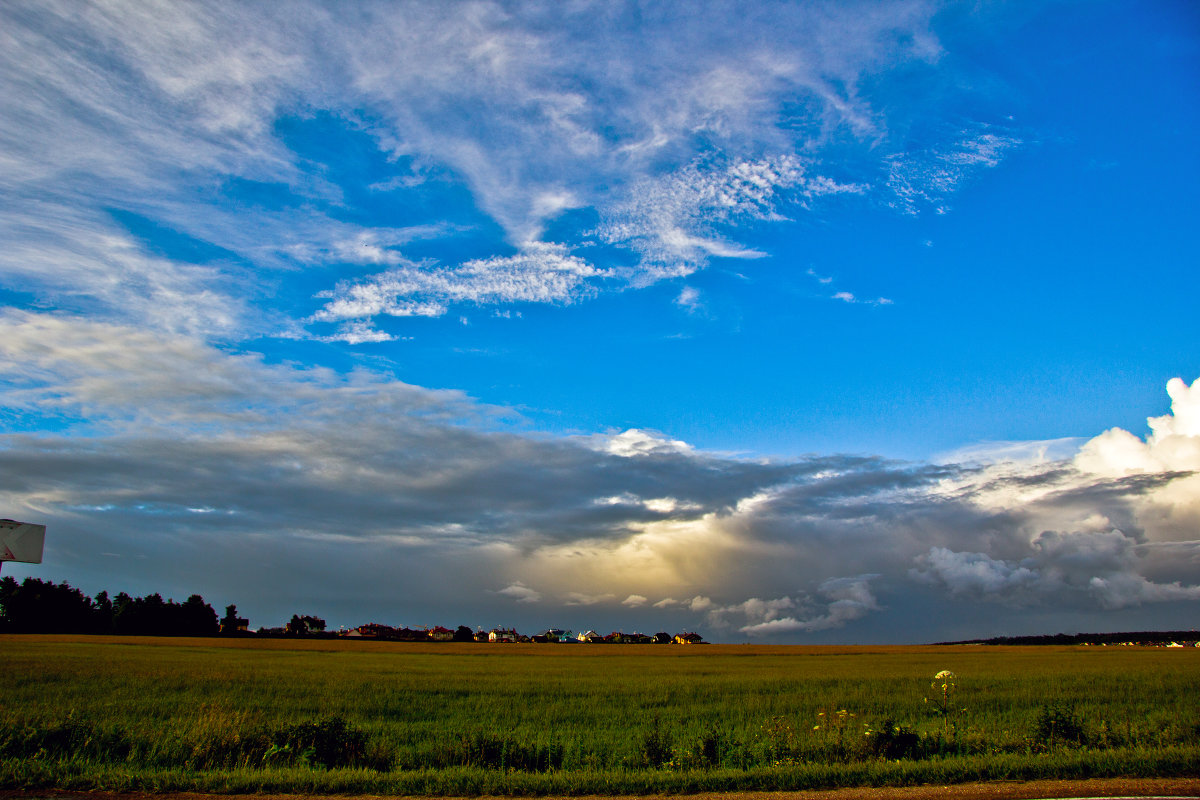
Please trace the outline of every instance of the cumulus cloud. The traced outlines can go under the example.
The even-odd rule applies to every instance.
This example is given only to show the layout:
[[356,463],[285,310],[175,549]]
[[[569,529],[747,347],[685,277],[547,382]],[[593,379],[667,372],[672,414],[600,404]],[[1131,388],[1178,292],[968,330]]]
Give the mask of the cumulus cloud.
[[816,602],[806,596],[797,601],[788,596],[772,600],[751,598],[738,604],[715,609],[709,612],[709,621],[718,628],[730,626],[729,616],[745,618],[746,623],[738,628],[741,633],[754,637],[817,631],[840,628],[880,608],[869,586],[871,580],[879,575],[862,575],[845,578],[832,578],[823,582],[817,590],[824,602]]
[[[987,465],[915,464],[866,457],[828,456],[772,461],[707,453],[660,434],[636,430],[600,436],[549,437],[507,430],[505,414],[454,392],[433,392],[366,372],[348,374],[269,363],[255,354],[230,355],[197,339],[82,319],[8,311],[0,344],[0,397],[10,425],[0,439],[0,502],[14,514],[49,523],[48,553],[67,579],[97,591],[110,583],[115,563],[137,563],[140,576],[174,574],[181,551],[205,578],[197,590],[245,595],[247,607],[274,608],[313,564],[337,566],[309,584],[327,587],[332,603],[393,603],[411,607],[492,607],[501,598],[518,610],[552,602],[657,627],[709,625],[729,636],[830,636],[888,614],[903,618],[913,591],[1002,609],[1067,609],[1127,612],[1200,600],[1200,543],[1184,521],[1196,497],[1175,490],[1195,476],[1186,470],[1194,388],[1172,381],[1172,413],[1155,419],[1142,444],[1162,466],[1149,473],[1141,459],[1119,476],[1111,451],[1103,475],[1061,460],[1006,460]],[[264,572],[260,581],[245,574],[247,557]],[[1080,450],[1099,452],[1111,432]]]
[[536,603],[542,601],[542,595],[537,591],[529,587],[518,581],[516,581],[501,589],[496,591],[497,594],[514,599],[517,603]]
[[1171,471],[1200,471],[1200,378],[1189,386],[1179,377],[1170,380],[1167,385],[1167,393],[1171,400],[1171,410],[1169,414],[1146,420],[1151,432],[1145,441],[1120,428],[1113,428],[1091,440],[1082,447],[1074,462],[1077,467],[1089,473],[1109,477],[1117,477],[1132,474]]
[[685,454],[692,451],[691,445],[679,440],[673,440],[658,432],[636,429],[630,429],[617,434],[592,438],[592,446],[602,451],[625,457],[652,456],[656,455]]
[[952,593],[1002,601],[1016,605],[1037,605],[1052,600],[1059,603],[1096,602],[1105,608],[1114,609],[1154,602],[1200,599],[1200,585],[1184,586],[1179,581],[1157,583],[1140,574],[1136,540],[1117,530],[1104,532],[1044,532],[1031,541],[1031,555],[1018,562],[992,558],[983,553],[954,552],[944,548],[932,548],[928,554],[919,558],[912,575],[919,580],[943,585]]

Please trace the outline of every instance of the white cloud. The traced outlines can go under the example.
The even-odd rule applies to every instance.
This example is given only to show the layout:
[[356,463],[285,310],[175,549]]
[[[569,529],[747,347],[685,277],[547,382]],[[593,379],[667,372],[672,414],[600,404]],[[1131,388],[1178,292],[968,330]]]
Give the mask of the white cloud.
[[[90,233],[111,230],[100,209],[125,210],[238,256],[217,269],[165,263],[153,267],[162,284],[149,293],[123,289],[125,268],[89,269],[91,287],[73,280],[66,257],[20,280],[57,294],[82,285],[114,306],[169,318],[175,329],[289,330],[285,320],[310,317],[311,308],[280,290],[295,267],[371,265],[394,268],[366,279],[334,275],[314,320],[367,322],[372,315],[441,316],[452,303],[570,302],[595,293],[601,272],[541,240],[549,223],[572,209],[590,209],[600,218],[600,239],[634,250],[640,262],[605,287],[639,286],[701,268],[713,258],[754,259],[767,254],[744,241],[739,225],[773,221],[831,195],[868,193],[872,168],[856,169],[859,178],[834,178],[821,167],[824,145],[853,149],[877,165],[889,98],[871,96],[872,79],[899,67],[935,64],[942,50],[930,28],[934,5],[907,1],[880,8],[787,6],[759,18],[716,5],[664,9],[650,20],[630,8],[512,7],[483,1],[463,10],[416,4],[339,16],[320,4],[299,2],[283,7],[200,3],[168,10],[105,3],[82,11],[61,0],[48,0],[34,9],[0,11],[8,38],[0,60],[0,188],[16,209],[47,202],[85,214]],[[521,252],[436,268],[413,265],[399,248],[460,229],[447,220],[409,226],[355,224],[355,181],[284,133],[294,123],[328,123],[403,174],[372,177],[366,188],[376,193],[465,184],[473,202]],[[899,197],[944,197],[967,171],[994,165],[1016,139],[981,127],[952,147],[933,148],[923,169],[899,157],[889,162]],[[264,326],[233,303],[225,281],[256,289],[250,304],[273,312]],[[360,342],[367,328],[347,326],[325,340]],[[264,192],[263,200],[241,201],[242,186]]]
[[250,325],[245,301],[232,295],[235,285],[215,268],[153,255],[104,216],[53,203],[29,202],[21,208],[0,208],[0,236],[7,242],[0,255],[0,273],[10,287],[30,290],[65,310],[89,313],[98,317],[167,331],[222,336]]
[[644,596],[635,594],[631,594],[622,601],[622,605],[632,608],[636,608],[644,606],[648,602],[648,598]]
[[994,441],[982,442],[935,455],[933,460],[938,463],[991,465],[1003,463],[1010,463],[1037,466],[1073,458],[1079,451],[1081,446],[1086,440],[1074,436],[1056,439],[1024,441]]
[[340,324],[336,333],[325,337],[319,337],[323,341],[341,341],[349,344],[374,343],[393,341],[396,337],[374,328],[370,323],[356,320]]
[[632,457],[677,454],[686,454],[692,451],[691,445],[679,440],[673,440],[657,432],[638,429],[629,429],[618,434],[592,438],[593,446],[605,452],[624,457]]
[[1017,137],[983,128],[975,131],[964,131],[958,141],[948,148],[937,147],[929,150],[892,155],[886,160],[888,172],[887,187],[894,194],[893,206],[909,214],[916,214],[926,207],[939,214],[948,212],[950,197],[980,170],[997,167],[1009,151],[1021,146],[1025,143]]
[[517,603],[536,603],[542,601],[542,595],[537,591],[529,587],[518,581],[516,581],[503,588],[494,593],[514,599]]
[[694,287],[686,286],[681,289],[674,302],[689,313],[694,314],[703,308],[703,303],[700,298],[700,291]]
[[615,599],[615,595],[608,593],[592,594],[577,592],[567,592],[564,599],[564,604],[568,606],[589,606],[607,603]]
[[1200,378],[1189,387],[1181,378],[1172,378],[1167,385],[1167,392],[1171,400],[1171,413],[1146,420],[1151,432],[1145,441],[1119,428],[1114,428],[1094,438],[1081,448],[1074,462],[1076,466],[1088,473],[1110,477],[1141,473],[1156,473],[1170,470],[1187,471],[1200,471]]
[[753,161],[741,160],[725,165],[696,162],[664,177],[646,178],[634,185],[627,199],[609,211],[597,232],[603,241],[631,248],[640,255],[641,264],[629,277],[633,285],[644,285],[670,276],[687,275],[704,266],[711,257],[750,259],[764,257],[764,253],[735,244],[724,236],[733,226],[746,221],[783,220],[777,210],[785,202],[799,204],[826,195],[864,192],[864,186],[837,183],[823,176],[808,177],[806,164],[794,156],[783,155]]
[[467,261],[455,268],[410,264],[358,282],[344,283],[320,295],[330,301],[311,318],[318,322],[366,319],[382,315],[400,317],[445,315],[452,303],[492,304],[525,302],[536,303],[567,303],[596,291],[586,281],[605,275],[577,256],[570,255],[562,244],[526,243],[519,255]]

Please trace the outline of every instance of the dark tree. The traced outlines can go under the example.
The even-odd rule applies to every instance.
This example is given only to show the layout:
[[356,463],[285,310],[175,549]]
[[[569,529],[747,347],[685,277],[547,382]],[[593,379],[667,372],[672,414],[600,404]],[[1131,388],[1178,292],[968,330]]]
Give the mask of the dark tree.
[[174,627],[179,635],[210,636],[217,634],[219,630],[217,615],[211,605],[205,603],[202,597],[197,594],[193,594],[179,607],[176,613],[178,619]]
[[325,620],[312,616],[307,615],[303,616],[298,615],[294,615],[286,627],[286,633],[290,635],[307,635],[324,632],[326,625]]
[[65,583],[55,584],[28,577],[19,585],[11,577],[0,580],[0,623],[5,631],[17,633],[92,633],[94,624],[94,612],[92,601],[80,591]]
[[101,591],[96,597],[93,603],[93,630],[97,633],[110,634],[114,632],[114,604],[106,591]]
[[247,630],[249,623],[247,619],[238,617],[236,605],[231,604],[225,607],[225,615],[220,621],[220,634],[235,634]]

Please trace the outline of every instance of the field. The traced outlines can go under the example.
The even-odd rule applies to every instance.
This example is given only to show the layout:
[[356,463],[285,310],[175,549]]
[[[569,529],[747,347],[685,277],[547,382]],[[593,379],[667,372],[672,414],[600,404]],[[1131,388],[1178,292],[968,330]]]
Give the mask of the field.
[[[631,645],[415,645],[372,642],[0,636],[4,700],[0,715],[0,788],[463,795],[480,794],[610,794],[768,790],[1045,778],[1194,776],[1200,772],[1200,649],[1064,647],[806,647]],[[934,680],[942,669],[955,677]]]

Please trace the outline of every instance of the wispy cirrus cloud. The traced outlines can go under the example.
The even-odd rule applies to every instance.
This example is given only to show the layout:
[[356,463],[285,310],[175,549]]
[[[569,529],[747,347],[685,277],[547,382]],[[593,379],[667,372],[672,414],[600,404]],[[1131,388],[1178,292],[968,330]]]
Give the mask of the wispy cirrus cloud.
[[739,245],[726,235],[739,222],[783,219],[779,210],[785,203],[798,204],[829,194],[862,193],[865,186],[839,183],[823,176],[809,176],[807,164],[793,156],[785,155],[753,161],[740,160],[725,165],[695,162],[668,176],[646,180],[633,186],[629,197],[610,211],[597,232],[601,240],[633,249],[640,257],[639,265],[628,277],[635,286],[668,277],[690,274],[714,257],[744,259],[762,258],[766,253]]
[[1024,142],[1015,135],[986,128],[966,131],[950,145],[892,155],[886,159],[887,171],[886,187],[895,195],[891,205],[907,214],[916,214],[925,208],[941,215],[949,210],[951,198],[960,187],[982,170],[996,167],[1009,152],[1022,146]]
[[[289,9],[200,3],[164,11],[114,3],[88,6],[49,2],[3,11],[8,40],[0,64],[5,99],[0,100],[0,186],[16,208],[42,202],[68,209],[98,237],[114,227],[107,210],[122,209],[237,256],[209,263],[199,292],[211,292],[217,305],[261,283],[253,302],[279,316],[268,326],[287,333],[288,322],[312,317],[304,298],[286,290],[292,269],[334,268],[322,315],[337,315],[339,295],[372,281],[336,273],[348,265],[388,265],[402,272],[377,279],[412,302],[381,303],[379,313],[427,313],[456,302],[502,304],[582,297],[603,287],[639,286],[703,267],[712,258],[755,258],[765,253],[736,232],[740,223],[775,221],[828,195],[867,192],[873,177],[830,178],[821,164],[823,144],[854,142],[870,151],[886,127],[878,100],[860,88],[866,79],[904,64],[933,64],[941,52],[929,25],[936,7],[921,1],[828,10],[804,4],[736,17],[740,37],[728,36],[727,8],[715,3],[703,13],[664,8],[649,16],[620,3],[601,13],[567,6],[514,9],[483,2],[466,9],[361,6],[353,15],[334,15],[318,4],[295,4]],[[403,250],[413,239],[457,229],[452,219],[409,225],[372,213],[380,194],[429,189],[431,174],[464,184],[476,208],[498,224],[519,254],[484,256],[424,277],[403,274],[413,261]],[[548,282],[546,225],[576,208],[598,216],[600,240],[634,251],[638,264],[609,284],[571,267],[581,280]],[[411,163],[411,171],[384,179],[352,175],[288,131],[325,117],[381,164]],[[81,287],[59,263],[34,279],[20,270],[5,270],[22,288],[52,296],[124,284],[97,244],[95,279]],[[370,319],[353,317],[342,332],[315,335],[352,342],[383,340]],[[499,271],[526,290],[481,288],[482,273]],[[982,138],[955,151],[958,159],[996,157]],[[923,192],[921,172],[896,167],[910,196]],[[145,297],[131,286],[111,291],[135,305]],[[588,244],[586,232],[577,229],[565,247]],[[234,316],[233,323],[261,332],[254,320]],[[18,245],[37,246],[33,234],[16,238]]]
[[364,321],[379,316],[440,316],[447,313],[451,304],[568,303],[596,291],[589,279],[602,277],[606,274],[570,252],[562,244],[528,243],[517,255],[471,260],[453,268],[408,263],[404,266],[361,281],[343,284],[319,295],[329,300],[311,319],[318,322]]

